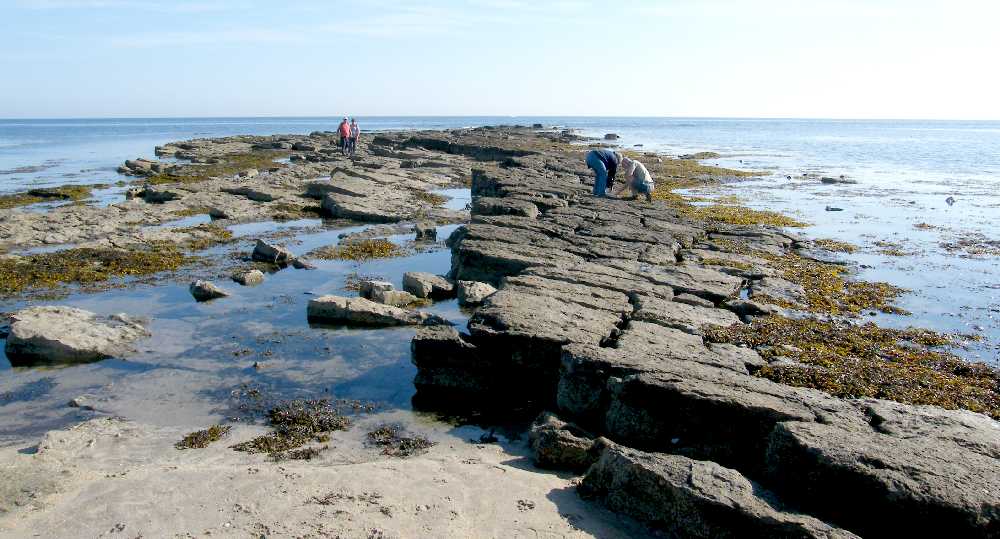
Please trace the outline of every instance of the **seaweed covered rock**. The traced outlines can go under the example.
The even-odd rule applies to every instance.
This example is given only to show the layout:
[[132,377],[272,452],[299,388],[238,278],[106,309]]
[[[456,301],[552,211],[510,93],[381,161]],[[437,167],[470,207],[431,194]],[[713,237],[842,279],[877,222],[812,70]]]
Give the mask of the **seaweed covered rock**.
[[26,308],[11,315],[10,332],[6,340],[5,351],[12,364],[75,362],[88,362],[122,355],[131,351],[129,344],[150,334],[137,320],[122,314],[104,316],[73,307],[52,306]]
[[388,305],[377,303],[364,298],[354,298],[329,295],[311,300],[308,305],[307,314],[310,321],[353,325],[374,326],[431,325],[450,325],[449,321],[437,315],[418,311],[411,311]]
[[534,421],[529,434],[529,443],[534,453],[535,464],[542,468],[561,469],[576,471],[583,471],[595,461],[597,456],[591,450],[594,443],[593,436],[575,425],[561,420],[550,412],[544,412]]
[[712,462],[695,460],[683,456],[637,451],[602,439],[598,441],[603,447],[600,457],[587,473],[580,487],[581,494],[597,499],[610,508],[630,515],[668,533],[672,537],[722,538],[729,537],[848,538],[857,536],[847,531],[833,527],[815,518],[789,511],[774,501],[773,496],[736,471]]

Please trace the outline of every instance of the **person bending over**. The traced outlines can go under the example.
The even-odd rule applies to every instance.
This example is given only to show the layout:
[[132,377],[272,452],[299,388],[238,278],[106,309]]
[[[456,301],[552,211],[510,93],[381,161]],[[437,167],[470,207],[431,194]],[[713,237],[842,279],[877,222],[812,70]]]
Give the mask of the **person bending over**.
[[606,196],[606,191],[610,189],[613,185],[617,170],[622,161],[622,155],[610,149],[605,149],[590,150],[586,157],[587,166],[595,172],[595,181],[593,189],[593,194],[598,197],[602,197]]
[[621,164],[625,181],[625,186],[631,191],[633,198],[641,194],[645,196],[647,201],[651,201],[653,192],[655,188],[654,182],[652,177],[644,165],[638,161],[624,156]]

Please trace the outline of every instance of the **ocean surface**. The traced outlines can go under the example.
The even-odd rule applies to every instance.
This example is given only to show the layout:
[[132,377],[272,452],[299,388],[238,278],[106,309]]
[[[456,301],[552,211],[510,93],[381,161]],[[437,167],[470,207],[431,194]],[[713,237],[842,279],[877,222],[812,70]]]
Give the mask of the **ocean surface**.
[[[845,257],[855,264],[861,278],[888,281],[912,290],[900,301],[912,316],[874,315],[880,323],[899,326],[912,325],[980,335],[984,340],[963,353],[969,358],[997,364],[1000,329],[1000,122],[936,121],[765,120],[761,119],[550,117],[358,117],[363,131],[398,129],[440,129],[503,124],[541,124],[577,129],[584,135],[620,134],[619,146],[676,155],[711,150],[722,156],[707,163],[762,172],[756,179],[731,183],[702,195],[736,195],[746,206],[787,212],[812,225],[801,231],[812,238],[833,238],[857,244],[861,250]],[[171,119],[43,120],[0,120],[0,193],[19,191],[32,186],[76,184],[113,184],[122,179],[114,170],[126,159],[153,156],[154,146],[175,140],[243,134],[305,133],[335,129],[340,118],[179,118]],[[819,178],[842,176],[857,183],[824,185]],[[121,190],[100,190],[101,202],[115,202]]]

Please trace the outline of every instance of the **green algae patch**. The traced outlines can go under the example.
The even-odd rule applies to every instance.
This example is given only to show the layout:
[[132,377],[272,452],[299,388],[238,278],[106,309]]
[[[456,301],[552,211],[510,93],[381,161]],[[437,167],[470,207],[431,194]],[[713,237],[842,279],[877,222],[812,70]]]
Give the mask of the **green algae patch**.
[[844,242],[832,239],[818,239],[813,242],[816,246],[829,251],[847,253],[853,253],[857,251],[857,246],[847,242]]
[[319,451],[300,450],[294,453],[288,453],[314,441],[324,442],[329,440],[328,432],[346,430],[350,425],[350,421],[328,398],[315,400],[295,400],[282,402],[272,407],[267,413],[268,423],[273,428],[271,432],[231,446],[236,451],[268,454],[273,460],[298,459],[310,459],[317,455]]
[[819,389],[838,397],[849,398],[873,397],[911,404],[935,405],[948,409],[963,409],[981,413],[1000,420],[1000,372],[984,364],[967,362],[943,349],[955,343],[956,338],[923,329],[887,329],[870,322],[862,325],[770,316],[756,319],[750,324],[737,324],[724,328],[707,328],[707,340],[753,347],[770,363],[779,358],[786,359],[760,368],[754,375],[789,385]]
[[425,437],[418,435],[407,435],[402,426],[398,425],[382,425],[367,433],[368,440],[373,445],[381,449],[383,455],[405,458],[423,453],[436,444]]
[[8,257],[0,259],[0,295],[7,296],[19,293],[29,289],[49,289],[68,284],[92,284],[119,278],[149,275],[165,271],[172,271],[193,260],[174,247],[167,245],[157,245],[147,249],[75,248],[48,253],[33,254],[20,257]]
[[286,157],[290,152],[277,150],[267,150],[248,153],[229,154],[218,158],[218,162],[204,165],[196,164],[182,165],[173,169],[168,173],[161,173],[146,177],[143,182],[150,185],[174,184],[176,183],[185,184],[201,182],[214,177],[227,177],[250,169],[265,170],[279,168],[283,168],[284,164],[276,163],[275,159]]
[[347,260],[363,262],[368,260],[388,258],[402,256],[403,250],[395,244],[385,239],[380,238],[376,239],[368,239],[320,248],[308,253],[311,257],[328,260]]
[[199,449],[208,447],[212,443],[219,440],[228,435],[231,430],[232,426],[214,425],[207,429],[196,431],[188,434],[180,441],[175,444],[175,448],[180,450],[187,449]]
[[34,204],[38,203],[56,201],[81,201],[90,198],[92,194],[92,187],[79,185],[66,185],[57,187],[32,189],[26,192],[0,196],[0,209],[6,209]]

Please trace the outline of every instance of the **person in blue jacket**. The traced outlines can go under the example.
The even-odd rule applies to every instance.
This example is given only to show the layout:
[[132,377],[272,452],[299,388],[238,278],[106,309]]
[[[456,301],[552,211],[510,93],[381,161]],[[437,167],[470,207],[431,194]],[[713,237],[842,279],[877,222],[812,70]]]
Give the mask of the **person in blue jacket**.
[[587,166],[595,172],[595,181],[593,189],[594,196],[602,197],[606,196],[606,191],[612,187],[618,167],[622,161],[622,155],[618,152],[604,148],[589,151],[586,157]]

